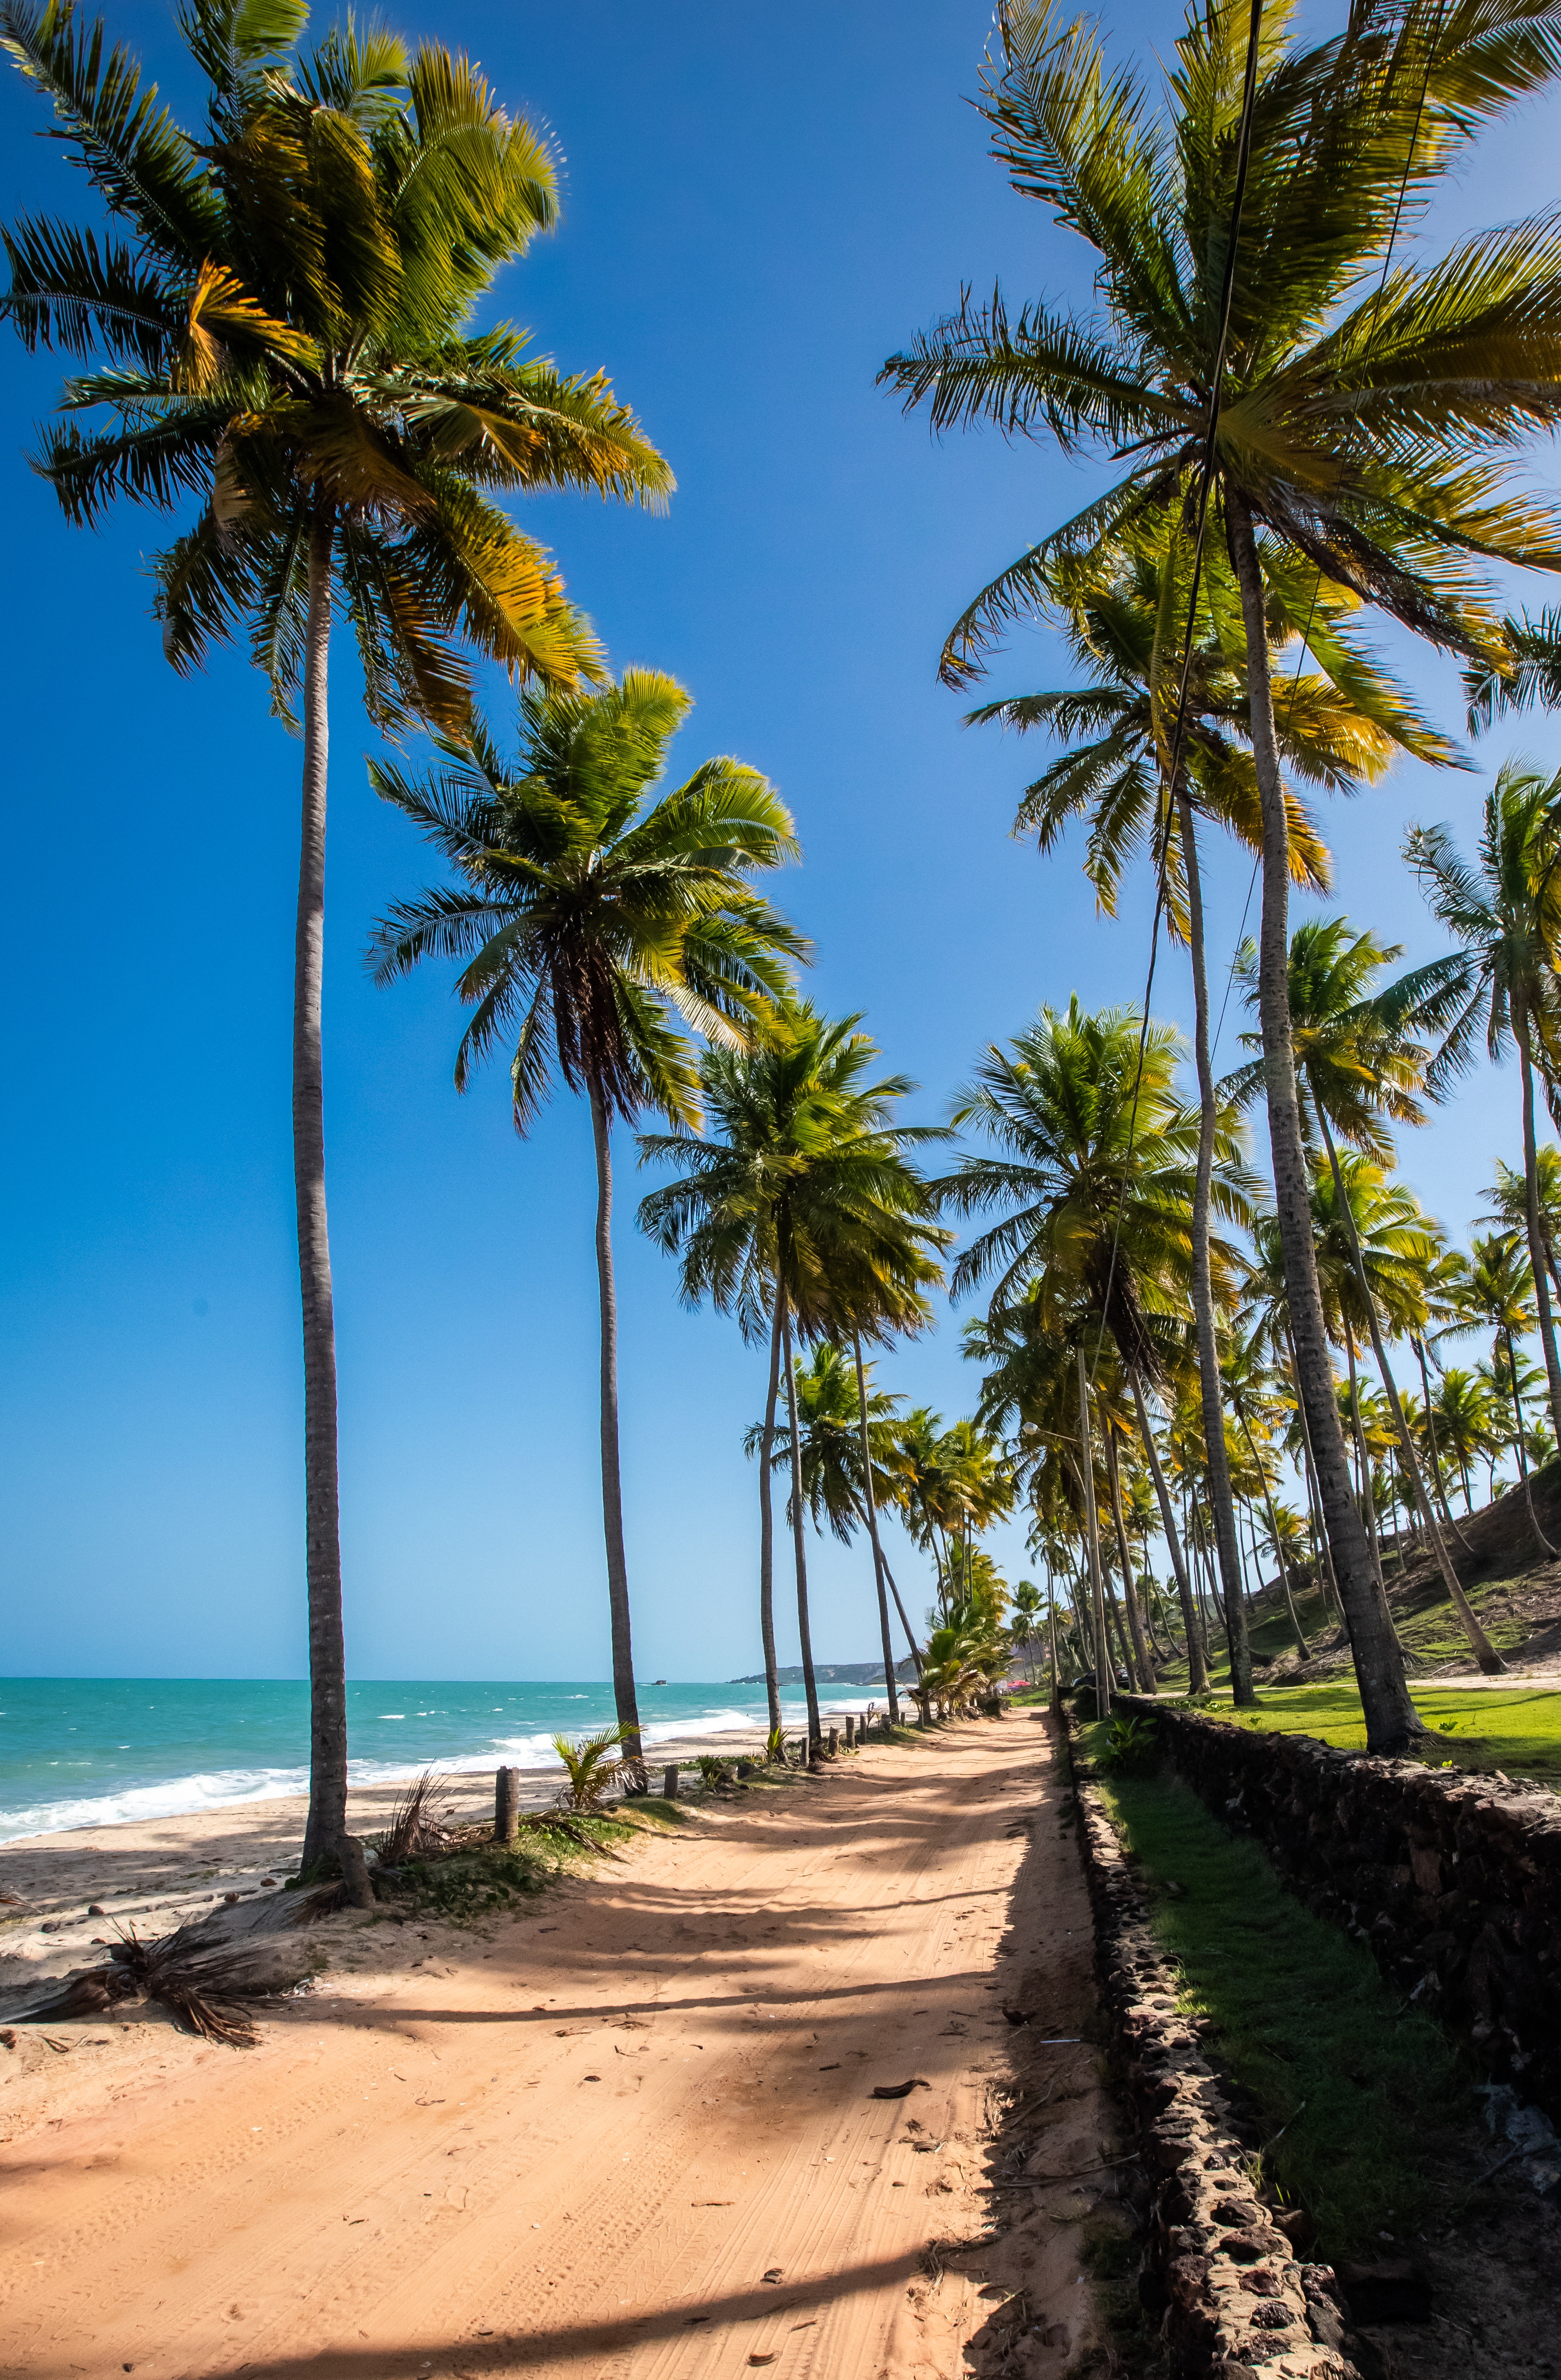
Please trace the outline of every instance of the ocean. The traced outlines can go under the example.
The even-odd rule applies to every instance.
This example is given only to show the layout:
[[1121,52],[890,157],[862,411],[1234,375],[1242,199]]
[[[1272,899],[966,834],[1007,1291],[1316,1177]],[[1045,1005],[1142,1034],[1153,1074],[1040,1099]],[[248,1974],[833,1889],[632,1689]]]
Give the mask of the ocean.
[[[0,1840],[126,1820],[155,1818],[302,1791],[308,1784],[308,1686],[301,1681],[0,1679]],[[615,1719],[611,1686],[601,1682],[359,1682],[348,1685],[349,1778],[360,1784],[397,1779],[433,1764],[445,1770],[476,1772],[499,1766],[555,1766],[550,1737],[589,1733]],[[717,1734],[767,1724],[762,1686],[672,1682],[638,1688],[646,1746],[681,1736]],[[872,1694],[821,1688],[832,1711],[860,1711]],[[788,1728],[801,1729],[806,1709],[799,1696],[786,1694],[782,1709]]]

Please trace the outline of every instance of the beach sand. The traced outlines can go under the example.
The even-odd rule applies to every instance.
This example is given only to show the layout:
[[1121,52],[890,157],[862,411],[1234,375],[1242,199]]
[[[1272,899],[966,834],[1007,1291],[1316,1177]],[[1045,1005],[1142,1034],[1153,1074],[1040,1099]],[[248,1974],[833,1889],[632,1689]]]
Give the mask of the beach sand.
[[[475,2380],[486,2374],[591,2375],[591,2380],[705,2380],[770,2362],[790,2380],[940,2380],[973,2369],[1059,2376],[1093,2334],[1079,2231],[1112,2182],[1111,2118],[1090,2045],[1091,1927],[1075,1846],[1056,1823],[1067,1779],[1047,1726],[1018,1713],[838,1761],[826,1775],[701,1804],[684,1826],[554,1887],[522,1911],[465,1928],[374,1912],[336,1916],[320,1933],[330,1966],[306,1996],[260,2004],[261,2046],[238,2053],[180,2034],[154,2006],[91,2022],[19,2029],[0,2055],[0,2161],[7,2252],[0,2271],[0,2371],[19,2380],[133,2373],[152,2380]],[[197,1817],[17,1844],[0,1852],[0,1883],[34,1901],[74,1909],[90,1879],[186,1906],[197,1867],[260,1877],[297,1838],[297,1811],[256,1803]],[[1031,2095],[1023,2143],[994,2139],[1017,2076]],[[872,2088],[916,2079],[905,2099],[877,2100]]]

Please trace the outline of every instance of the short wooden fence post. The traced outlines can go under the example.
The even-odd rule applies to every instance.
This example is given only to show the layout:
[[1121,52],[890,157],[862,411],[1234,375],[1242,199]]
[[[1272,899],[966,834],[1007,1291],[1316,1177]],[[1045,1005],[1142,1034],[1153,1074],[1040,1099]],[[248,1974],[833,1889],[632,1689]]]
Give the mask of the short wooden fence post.
[[500,1767],[496,1772],[494,1836],[494,1842],[509,1845],[518,1840],[519,1815],[519,1772],[516,1767]]

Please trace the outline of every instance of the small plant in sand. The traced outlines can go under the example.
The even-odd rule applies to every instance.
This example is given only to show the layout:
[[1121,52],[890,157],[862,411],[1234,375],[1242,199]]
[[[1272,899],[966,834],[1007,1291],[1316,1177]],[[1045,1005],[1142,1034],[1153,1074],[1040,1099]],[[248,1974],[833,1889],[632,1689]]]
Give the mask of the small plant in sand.
[[622,1726],[613,1726],[578,1742],[559,1733],[552,1738],[553,1748],[566,1768],[567,1779],[555,1797],[560,1809],[589,1813],[598,1811],[620,1776],[624,1764],[615,1750],[625,1739]]
[[733,1779],[730,1764],[717,1756],[709,1755],[696,1755],[696,1765],[705,1786],[712,1790],[730,1784]]

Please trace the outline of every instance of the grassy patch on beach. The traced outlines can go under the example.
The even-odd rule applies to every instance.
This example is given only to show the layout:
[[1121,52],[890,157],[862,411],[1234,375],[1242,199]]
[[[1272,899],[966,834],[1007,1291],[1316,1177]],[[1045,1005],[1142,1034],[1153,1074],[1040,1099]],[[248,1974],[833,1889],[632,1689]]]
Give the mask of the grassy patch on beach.
[[[1464,2089],[1454,2053],[1435,2022],[1409,2008],[1384,1980],[1367,1949],[1295,1900],[1258,1846],[1229,1835],[1180,1779],[1102,1779],[1114,1819],[1142,1868],[1156,1935],[1182,1974],[1182,2006],[1212,2027],[1212,2046],[1250,2104],[1262,2139],[1264,2175],[1316,2225],[1318,2252],[1329,2261],[1362,2251],[1385,2228],[1402,2238],[1412,2233],[1424,2204],[1425,2139],[1460,2107]],[[1084,1730],[1084,1750],[1098,1754],[1104,1729]]]
[[[1410,1755],[1434,1765],[1561,1780],[1561,1692],[1538,1688],[1451,1690],[1410,1684],[1411,1698],[1431,1733]],[[1344,1749],[1364,1750],[1367,1736],[1358,1688],[1351,1682],[1258,1690],[1257,1708],[1237,1711],[1226,1691],[1198,1706],[1221,1719],[1253,1730],[1306,1734]]]
[[677,1803],[652,1796],[635,1799],[633,1817],[623,1815],[621,1804],[598,1813],[537,1812],[528,1815],[518,1845],[466,1840],[439,1856],[417,1859],[387,1874],[374,1873],[378,1897],[393,1906],[436,1914],[453,1923],[472,1922],[538,1895],[562,1873],[576,1871],[598,1858],[614,1856],[638,1835],[664,1830],[688,1822],[689,1813]]

